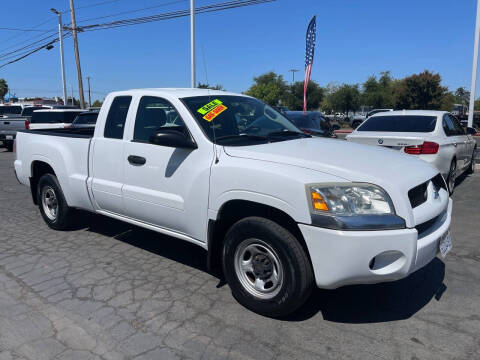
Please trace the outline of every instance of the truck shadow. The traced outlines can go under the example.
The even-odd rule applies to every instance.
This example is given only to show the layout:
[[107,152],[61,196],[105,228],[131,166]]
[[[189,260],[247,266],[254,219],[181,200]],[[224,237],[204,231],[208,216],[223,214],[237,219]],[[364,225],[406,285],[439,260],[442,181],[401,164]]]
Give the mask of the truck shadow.
[[[295,322],[304,321],[321,313],[324,319],[328,321],[344,323],[374,323],[401,320],[409,318],[419,311],[434,298],[439,301],[446,287],[443,283],[445,272],[445,265],[439,258],[435,258],[431,263],[404,279],[395,282],[378,284],[347,286],[334,290],[315,289],[306,304],[294,313],[282,320]],[[82,213],[78,229],[83,229],[107,236],[147,251],[151,253],[177,262],[204,272],[208,272],[206,264],[207,254],[205,250],[193,244],[138,227],[100,215]],[[220,281],[216,288],[222,287],[225,283],[221,275],[217,273],[209,273]],[[82,227],[80,223],[89,224]]]

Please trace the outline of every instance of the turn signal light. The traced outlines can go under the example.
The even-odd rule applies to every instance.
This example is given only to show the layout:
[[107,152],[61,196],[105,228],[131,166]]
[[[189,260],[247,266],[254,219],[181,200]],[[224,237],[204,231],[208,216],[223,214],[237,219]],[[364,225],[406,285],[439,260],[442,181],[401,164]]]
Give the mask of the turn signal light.
[[312,191],[311,195],[312,199],[312,204],[314,209],[316,210],[325,211],[329,211],[329,208],[326,202],[322,196],[319,193],[315,192]]
[[434,142],[429,142],[427,141],[420,145],[408,146],[406,146],[404,150],[406,153],[414,155],[427,154],[434,154],[438,153],[439,148],[439,144]]

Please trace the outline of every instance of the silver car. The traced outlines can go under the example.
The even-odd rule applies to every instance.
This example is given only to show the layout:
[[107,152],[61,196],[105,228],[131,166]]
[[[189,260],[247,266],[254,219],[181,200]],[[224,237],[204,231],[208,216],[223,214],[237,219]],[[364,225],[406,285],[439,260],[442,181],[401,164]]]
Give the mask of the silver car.
[[456,177],[464,171],[474,172],[475,166],[476,140],[471,136],[477,131],[470,127],[465,131],[458,120],[450,113],[442,111],[408,110],[377,113],[369,118],[347,137],[348,141],[385,147],[419,157],[435,166],[446,179],[450,192],[453,192]]

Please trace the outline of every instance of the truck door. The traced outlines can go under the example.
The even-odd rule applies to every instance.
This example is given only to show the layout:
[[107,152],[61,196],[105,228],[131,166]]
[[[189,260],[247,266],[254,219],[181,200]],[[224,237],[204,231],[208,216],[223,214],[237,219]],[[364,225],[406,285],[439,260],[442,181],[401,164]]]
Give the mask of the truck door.
[[95,142],[93,146],[92,167],[92,191],[95,202],[99,209],[104,210],[118,214],[123,214],[124,210],[122,196],[122,189],[124,177],[124,132],[127,116],[132,98],[131,96],[116,96],[112,102],[105,123],[103,134],[95,137]]
[[174,106],[165,99],[153,96],[143,96],[138,101],[138,107],[134,124],[129,131],[128,141],[125,142],[125,151],[123,155],[124,177],[123,195],[126,215],[134,219],[187,235],[196,239],[204,239],[208,205],[208,196],[210,169],[213,157],[213,146],[200,146],[196,149],[178,148],[163,146],[150,143],[148,138],[161,128],[167,128],[181,132],[190,137],[190,132]]

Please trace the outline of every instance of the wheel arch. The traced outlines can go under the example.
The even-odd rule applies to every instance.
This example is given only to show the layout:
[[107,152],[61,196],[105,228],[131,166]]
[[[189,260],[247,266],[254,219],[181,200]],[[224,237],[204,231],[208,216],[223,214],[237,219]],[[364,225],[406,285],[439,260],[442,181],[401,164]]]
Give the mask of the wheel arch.
[[38,206],[37,196],[36,192],[39,179],[44,175],[48,173],[53,174],[51,175],[57,176],[52,166],[47,162],[43,160],[35,160],[31,162],[30,171],[30,175],[29,179],[30,183],[30,187],[33,203]]
[[311,260],[306,243],[296,221],[288,214],[284,211],[272,206],[248,200],[230,200],[221,205],[219,210],[216,219],[210,219],[208,224],[207,245],[208,252],[207,263],[208,270],[216,270],[221,268],[221,256],[222,246],[226,233],[231,226],[240,220],[247,217],[256,216],[265,218],[275,222],[289,231],[299,242],[304,249],[308,257],[311,265]]

